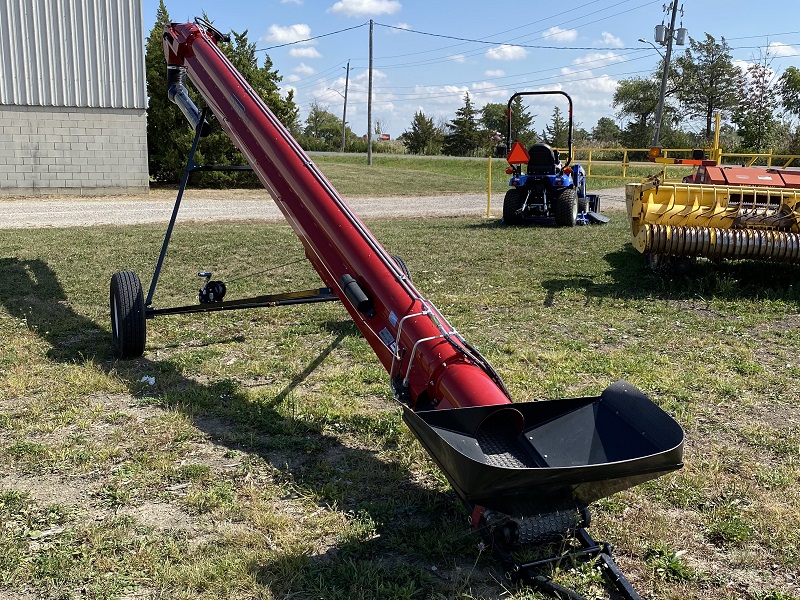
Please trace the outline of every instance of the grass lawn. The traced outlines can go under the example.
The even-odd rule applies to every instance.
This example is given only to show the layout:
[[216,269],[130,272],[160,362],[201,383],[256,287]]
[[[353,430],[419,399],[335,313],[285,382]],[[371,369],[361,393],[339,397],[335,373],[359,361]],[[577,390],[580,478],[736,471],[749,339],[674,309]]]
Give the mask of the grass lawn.
[[[440,157],[420,157],[404,155],[389,155],[373,154],[373,164],[367,167],[365,156],[357,155],[313,154],[313,160],[344,196],[357,195],[429,195],[460,192],[477,193],[486,192],[489,159],[459,159]],[[621,178],[622,166],[598,164],[592,167],[592,173],[603,177],[591,177],[587,182],[590,191],[624,186],[628,182],[640,180],[660,172],[658,165],[628,166],[627,178]],[[508,190],[509,175],[505,174],[508,163],[503,159],[492,158],[491,162],[492,174],[492,193],[501,194]],[[672,169],[670,176],[678,177],[684,174]]]
[[[8,230],[0,235],[0,505],[0,596],[21,600],[32,598],[541,598],[536,592],[511,586],[469,528],[463,506],[400,419],[384,370],[338,303],[159,318],[149,321],[145,356],[120,362],[110,352],[108,281],[116,270],[136,270],[147,287],[165,229],[159,226]],[[613,544],[620,566],[644,598],[788,600],[800,597],[800,408],[799,268],[755,263],[698,264],[682,275],[656,275],[630,246],[625,215],[614,212],[610,225],[569,229],[500,226],[496,221],[473,218],[378,220],[366,223],[391,253],[403,256],[418,287],[497,368],[517,401],[597,394],[616,379],[628,379],[678,420],[687,432],[684,469],[594,504],[591,533]],[[229,298],[314,287],[319,284],[291,230],[283,224],[183,225],[176,228],[154,305],[194,304],[202,269],[229,283]],[[557,570],[552,577],[591,598],[613,598],[591,564],[572,571]]]
[[[373,165],[367,166],[366,155],[312,153],[311,158],[344,197],[361,196],[420,196],[465,193],[479,194],[486,193],[489,159],[462,159],[447,157],[422,157],[410,155],[395,155],[373,154]],[[594,164],[591,173],[602,177],[590,177],[587,182],[589,192],[604,189],[622,187],[627,183],[658,174],[661,168],[656,165],[637,165],[627,167],[627,178],[622,178],[622,165]],[[503,159],[492,158],[492,194],[503,195],[508,188],[509,176],[505,171],[509,164]],[[242,175],[249,178],[249,184],[260,189],[261,185],[254,176]],[[670,177],[679,177],[687,173],[674,169],[669,172]]]

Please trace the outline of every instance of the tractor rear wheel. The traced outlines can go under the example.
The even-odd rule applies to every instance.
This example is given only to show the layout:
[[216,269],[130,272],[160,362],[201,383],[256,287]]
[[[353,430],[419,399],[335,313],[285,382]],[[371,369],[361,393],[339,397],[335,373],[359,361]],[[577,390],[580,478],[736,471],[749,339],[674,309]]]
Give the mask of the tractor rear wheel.
[[506,225],[516,225],[522,223],[523,219],[521,214],[518,212],[521,208],[523,204],[523,198],[519,189],[515,188],[511,188],[505,194],[503,206],[503,223]]
[[121,358],[133,358],[141,356],[144,352],[146,337],[146,319],[144,301],[141,283],[136,273],[129,271],[115,273],[112,277],[110,284],[110,304],[112,339],[114,353]]
[[576,225],[578,210],[578,206],[576,193],[573,188],[563,188],[555,193],[553,209],[556,225],[564,227],[572,227]]

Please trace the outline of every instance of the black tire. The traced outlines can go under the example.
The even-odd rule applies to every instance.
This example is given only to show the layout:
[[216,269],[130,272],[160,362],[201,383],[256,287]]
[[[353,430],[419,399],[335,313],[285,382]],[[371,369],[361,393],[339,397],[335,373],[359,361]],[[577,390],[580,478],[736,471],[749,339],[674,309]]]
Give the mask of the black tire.
[[144,301],[141,283],[135,272],[128,271],[116,273],[112,276],[110,284],[110,308],[112,339],[114,354],[124,359],[139,357],[144,353],[146,338],[146,318]]
[[391,255],[391,257],[400,269],[405,276],[408,281],[413,281],[408,267],[404,260],[399,256],[395,255]]
[[503,223],[506,225],[516,225],[522,223],[523,219],[521,214],[517,213],[523,204],[523,198],[519,189],[515,188],[511,188],[505,194],[503,206]]
[[577,197],[574,188],[563,188],[554,193],[553,209],[556,225],[563,227],[572,227],[576,225],[578,209]]

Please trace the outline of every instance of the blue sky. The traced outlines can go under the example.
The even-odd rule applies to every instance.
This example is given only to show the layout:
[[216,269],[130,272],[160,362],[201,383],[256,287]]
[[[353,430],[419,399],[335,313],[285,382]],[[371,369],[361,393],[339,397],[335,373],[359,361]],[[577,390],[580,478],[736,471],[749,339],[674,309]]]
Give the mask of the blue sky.
[[[437,121],[452,119],[468,91],[477,109],[489,102],[506,102],[515,91],[559,89],[573,96],[576,123],[590,130],[601,116],[616,119],[611,101],[618,80],[650,74],[660,59],[653,47],[637,39],[653,40],[654,27],[666,19],[663,0],[566,0],[555,3],[536,1],[513,3],[461,0],[231,0],[204,4],[202,0],[164,0],[173,21],[188,21],[205,10],[219,30],[248,31],[249,39],[270,56],[283,81],[283,87],[292,89],[304,120],[313,101],[341,117],[347,61],[351,63],[346,122],[359,136],[367,130],[367,81],[369,50],[369,19],[374,20],[373,45],[373,123],[379,121],[394,138],[408,128],[415,113],[420,110]],[[733,2],[721,0],[686,0],[678,20],[693,38],[703,39],[705,33],[728,40],[734,59],[744,64],[769,53],[772,68],[778,76],[787,66],[800,66],[800,20],[786,2]],[[537,115],[536,130],[541,130],[552,113],[553,100],[540,100],[531,109]],[[154,25],[158,0],[142,0],[145,35]]]

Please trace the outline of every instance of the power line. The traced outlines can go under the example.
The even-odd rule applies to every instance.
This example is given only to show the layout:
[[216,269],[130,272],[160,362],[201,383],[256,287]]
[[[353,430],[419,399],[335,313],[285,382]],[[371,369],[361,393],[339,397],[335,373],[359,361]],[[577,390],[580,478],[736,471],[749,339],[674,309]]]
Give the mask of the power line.
[[363,27],[369,23],[365,21],[365,23],[347,28],[323,34],[304,39],[277,45],[256,49],[255,52],[265,51],[297,44],[301,44],[305,43],[326,37],[342,33]]

